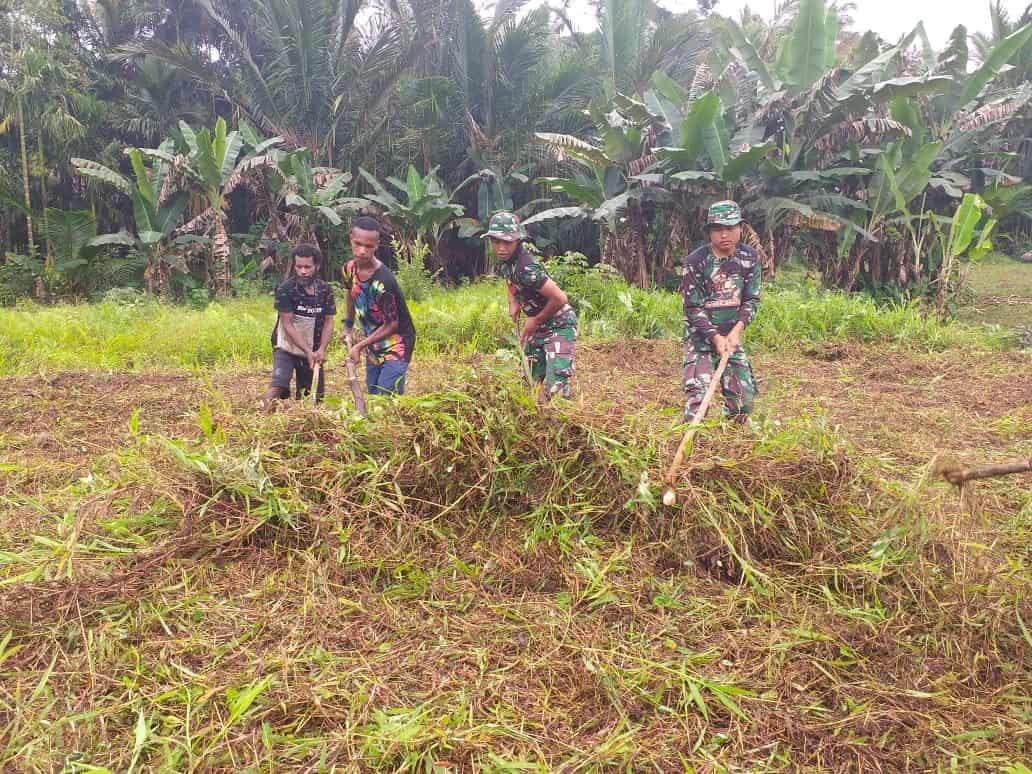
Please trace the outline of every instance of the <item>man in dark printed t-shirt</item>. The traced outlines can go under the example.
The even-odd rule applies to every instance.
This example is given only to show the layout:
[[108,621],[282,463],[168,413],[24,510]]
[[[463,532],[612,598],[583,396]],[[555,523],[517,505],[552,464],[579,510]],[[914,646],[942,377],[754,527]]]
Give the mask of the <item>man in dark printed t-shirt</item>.
[[[275,307],[279,315],[272,334],[273,356],[273,373],[271,383],[262,400],[266,407],[271,407],[274,400],[289,397],[291,379],[295,374],[295,397],[299,399],[311,392],[315,366],[325,363],[327,347],[332,338],[333,324],[336,308],[332,288],[318,276],[323,260],[322,254],[318,247],[310,244],[300,244],[293,250],[291,275],[277,287],[275,294]],[[316,400],[321,400],[324,390],[324,376],[322,370],[316,388]]]
[[530,361],[533,381],[544,384],[544,397],[546,401],[558,393],[569,399],[574,370],[575,343],[577,336],[577,317],[566,296],[535,256],[522,245],[523,229],[517,216],[510,212],[500,212],[491,217],[486,236],[499,260],[495,270],[507,282],[510,315],[517,324],[522,311],[526,318],[520,334],[520,343]]
[[[380,224],[370,216],[355,218],[349,237],[353,258],[342,269],[342,285],[346,295],[347,313],[342,332],[342,340],[349,348],[347,356],[357,364],[363,350],[366,356],[366,380],[369,394],[402,394],[415,343],[415,329],[403,294],[393,273],[375,257],[380,237]],[[365,337],[355,344],[351,337],[356,317],[362,328]]]

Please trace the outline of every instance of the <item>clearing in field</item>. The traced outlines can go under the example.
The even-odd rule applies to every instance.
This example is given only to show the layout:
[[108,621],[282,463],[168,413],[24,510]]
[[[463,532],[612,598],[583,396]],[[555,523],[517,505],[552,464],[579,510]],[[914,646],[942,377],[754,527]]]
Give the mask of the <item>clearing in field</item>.
[[[512,375],[512,361],[488,354],[421,361],[406,399],[375,403],[371,420],[357,420],[344,402],[318,409],[295,404],[266,420],[251,407],[265,386],[265,373],[64,373],[6,378],[1,438],[0,761],[14,770],[386,770],[427,771],[778,770],[799,767],[828,770],[1020,769],[1030,752],[1031,500],[1027,476],[972,484],[960,495],[935,477],[932,460],[996,461],[1032,453],[1032,389],[1028,353],[951,348],[925,353],[891,344],[830,343],[756,355],[762,391],[755,428],[706,427],[682,473],[678,508],[657,506],[658,482],[679,438],[678,346],[674,341],[634,339],[585,343],[573,402],[536,409]],[[335,372],[330,391],[347,396],[343,375]]]

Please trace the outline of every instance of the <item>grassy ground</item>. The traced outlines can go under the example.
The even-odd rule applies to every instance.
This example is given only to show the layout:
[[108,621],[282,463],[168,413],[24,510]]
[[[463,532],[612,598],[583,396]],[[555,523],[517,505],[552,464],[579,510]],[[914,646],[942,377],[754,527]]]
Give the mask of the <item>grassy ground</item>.
[[[1032,264],[1023,263],[998,253],[973,268],[968,281],[968,287],[972,295],[971,301],[959,310],[959,317],[967,322],[994,325],[998,325],[1005,329],[1027,332],[1032,330]],[[1025,345],[1032,346],[1032,339]]]
[[330,368],[328,403],[318,411],[293,403],[269,419],[252,410],[267,380],[269,301],[262,297],[191,311],[153,304],[39,308],[0,312],[4,408],[0,428],[0,771],[561,771],[998,770],[1027,773],[1032,724],[1032,499],[1027,476],[971,484],[962,494],[936,481],[935,466],[1032,456],[1032,354],[1012,349],[1008,331],[936,324],[909,307],[882,307],[792,283],[768,288],[761,316],[747,332],[762,390],[754,428],[706,427],[680,476],[678,508],[657,506],[659,483],[679,437],[678,300],[674,295],[642,293],[586,274],[563,277],[582,312],[576,399],[538,411],[515,381],[500,287],[487,283],[437,295],[414,308],[421,339],[406,399],[377,403],[366,422],[351,416],[343,374]]
[[[962,495],[935,480],[929,463],[939,454],[974,463],[1032,455],[1032,388],[1028,353],[989,350],[971,333],[928,328],[915,347],[861,332],[759,349],[754,363],[763,385],[755,429],[707,428],[684,468],[677,509],[657,508],[658,481],[678,439],[678,346],[670,340],[589,340],[581,347],[576,400],[538,412],[511,377],[512,361],[492,352],[416,361],[407,399],[377,404],[373,419],[358,422],[339,399],[319,411],[293,404],[267,420],[251,410],[267,379],[263,371],[71,372],[5,378],[0,457],[0,769],[22,771],[565,771],[986,770],[1022,772],[1032,744],[1032,571],[1032,498],[1026,476],[972,484]],[[342,374],[331,370],[330,391],[347,396]]]
[[[199,371],[265,368],[271,358],[269,339],[274,318],[270,297],[253,297],[192,309],[139,299],[134,303],[105,303],[93,305],[26,306],[15,309],[0,309],[0,374],[30,374],[79,369],[131,371],[184,370]],[[786,351],[802,345],[822,346],[839,343],[896,343],[921,351],[940,351],[946,348],[1000,349],[1013,344],[1013,332],[939,323],[922,315],[915,305],[880,306],[863,297],[822,292],[811,285],[794,282],[766,286],[760,315],[750,328],[752,347],[759,351]],[[491,353],[511,343],[511,324],[505,314],[504,289],[496,282],[484,281],[455,290],[436,290],[426,301],[410,304],[419,334],[417,348],[422,355]],[[681,302],[678,294],[646,292],[587,273],[563,277],[565,287],[579,310],[581,335],[597,338],[678,338],[683,327]]]

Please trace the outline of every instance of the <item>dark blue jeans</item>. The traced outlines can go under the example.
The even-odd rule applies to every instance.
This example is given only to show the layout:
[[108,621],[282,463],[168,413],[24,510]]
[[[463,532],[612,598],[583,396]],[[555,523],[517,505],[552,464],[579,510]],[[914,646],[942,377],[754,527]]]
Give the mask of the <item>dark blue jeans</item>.
[[373,365],[367,361],[366,368],[367,391],[371,395],[403,394],[408,363],[402,360],[389,360],[380,365]]
[[[271,382],[271,386],[279,389],[284,397],[289,397],[292,376],[296,374],[295,387],[295,398],[300,399],[306,395],[310,395],[314,374],[305,357],[292,354],[279,349],[274,349],[273,375]],[[324,394],[324,371],[320,369],[319,382],[317,386],[317,398],[321,400]]]

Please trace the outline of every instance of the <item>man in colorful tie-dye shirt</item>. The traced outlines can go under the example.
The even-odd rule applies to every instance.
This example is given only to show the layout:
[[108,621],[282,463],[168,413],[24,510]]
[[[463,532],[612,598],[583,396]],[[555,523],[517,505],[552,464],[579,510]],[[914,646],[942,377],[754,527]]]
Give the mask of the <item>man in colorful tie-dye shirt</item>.
[[[357,364],[363,349],[366,355],[366,380],[369,394],[400,394],[404,392],[405,378],[415,343],[415,330],[402,292],[393,273],[376,258],[375,252],[379,244],[380,226],[374,218],[363,216],[354,221],[349,237],[353,258],[342,268],[342,284],[346,295],[347,313],[341,338],[349,348],[347,356]],[[356,317],[362,328],[365,338],[352,344],[351,336]]]

